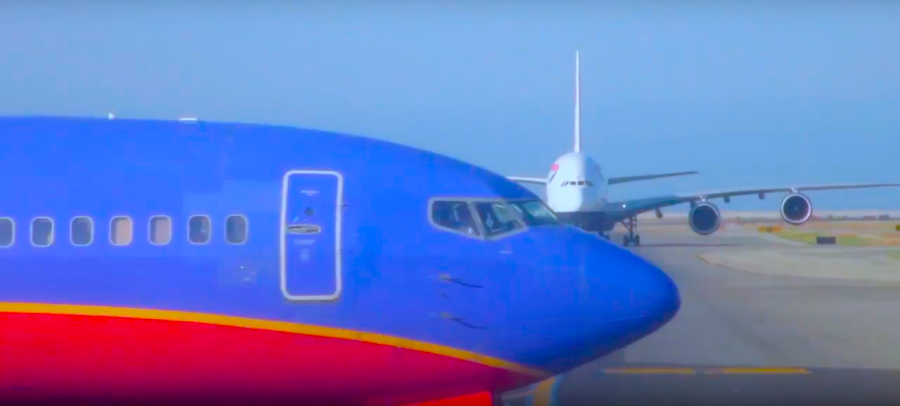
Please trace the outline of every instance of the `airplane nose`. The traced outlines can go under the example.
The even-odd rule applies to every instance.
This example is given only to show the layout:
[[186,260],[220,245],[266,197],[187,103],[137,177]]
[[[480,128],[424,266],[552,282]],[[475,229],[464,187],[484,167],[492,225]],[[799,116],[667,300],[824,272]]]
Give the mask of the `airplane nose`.
[[[677,287],[668,275],[653,264],[626,250],[589,236],[590,241],[582,240],[576,256],[577,260],[577,271],[574,275],[572,295],[576,298],[567,312],[574,310],[579,316],[566,328],[556,329],[558,342],[566,344],[566,355],[550,363],[547,368],[556,372],[563,372],[624,347],[656,331],[676,315],[681,305],[681,298]],[[554,325],[561,327],[559,320]]]
[[589,245],[589,252],[585,252],[583,264],[587,281],[581,288],[590,290],[589,296],[593,303],[589,307],[599,311],[595,316],[595,320],[601,322],[640,319],[664,323],[674,317],[681,305],[680,295],[677,287],[668,275],[656,266],[631,252],[604,242]]
[[584,208],[584,199],[578,188],[570,188],[564,194],[547,196],[553,198],[552,205],[557,212],[573,212],[581,210]]
[[540,242],[517,271],[517,283],[509,284],[508,300],[501,303],[512,303],[497,320],[504,325],[503,332],[517,338],[514,348],[520,361],[555,374],[562,373],[623,348],[652,333],[674,318],[681,306],[680,294],[673,280],[658,267],[633,253],[574,227],[541,229]]
[[622,268],[618,271],[623,273],[625,291],[628,292],[628,304],[633,317],[650,318],[666,322],[672,318],[680,308],[681,303],[680,294],[677,287],[668,275],[656,266],[637,256],[625,250],[621,250]]

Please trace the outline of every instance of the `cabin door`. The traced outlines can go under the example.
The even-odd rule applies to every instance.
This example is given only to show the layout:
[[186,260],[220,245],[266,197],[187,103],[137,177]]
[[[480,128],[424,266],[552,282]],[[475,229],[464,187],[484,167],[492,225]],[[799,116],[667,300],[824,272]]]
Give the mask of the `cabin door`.
[[341,239],[343,178],[340,173],[332,171],[310,170],[293,170],[286,173],[283,179],[280,236],[280,267],[281,289],[284,297],[290,300],[306,301],[315,300],[331,300],[339,297],[342,289],[341,266]]

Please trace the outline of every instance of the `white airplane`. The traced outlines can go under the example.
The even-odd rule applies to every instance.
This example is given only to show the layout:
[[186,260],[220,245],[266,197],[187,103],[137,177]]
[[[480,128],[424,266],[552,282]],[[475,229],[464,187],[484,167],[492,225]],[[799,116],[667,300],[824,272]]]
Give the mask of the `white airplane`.
[[781,216],[788,224],[799,225],[809,220],[812,214],[811,199],[801,192],[808,191],[900,186],[900,183],[845,184],[784,187],[770,187],[672,195],[622,201],[608,201],[609,185],[669,177],[696,174],[696,171],[621,177],[605,177],[599,163],[582,152],[580,113],[580,65],[578,52],[576,52],[575,77],[574,151],[561,156],[552,164],[549,175],[545,178],[513,176],[507,178],[519,182],[545,185],[547,204],[561,220],[589,231],[598,232],[608,239],[607,232],[612,230],[617,223],[622,223],[629,233],[624,237],[624,245],[640,245],[640,237],[637,233],[637,214],[654,210],[658,218],[663,217],[660,208],[683,203],[691,204],[688,222],[693,231],[701,235],[710,235],[718,229],[721,221],[720,211],[709,199],[722,198],[729,204],[731,196],[756,195],[763,200],[768,193],[787,193],[780,205]]

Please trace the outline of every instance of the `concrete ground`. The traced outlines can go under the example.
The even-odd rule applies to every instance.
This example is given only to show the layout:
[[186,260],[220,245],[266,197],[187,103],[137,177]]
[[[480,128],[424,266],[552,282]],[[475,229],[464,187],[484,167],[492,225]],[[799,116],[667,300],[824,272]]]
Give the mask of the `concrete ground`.
[[[788,268],[777,263],[785,258],[766,254],[791,249],[790,245],[737,229],[703,237],[684,232],[641,230],[643,247],[629,248],[660,266],[678,284],[684,305],[675,319],[656,333],[619,352],[525,390],[504,396],[506,405],[556,405],[560,406],[621,404],[702,405],[727,404],[900,404],[900,282],[845,276],[860,271],[862,262],[840,262],[867,255],[859,251],[817,247],[798,247],[811,261],[793,261]],[[803,277],[748,272],[703,261],[701,255],[754,259],[758,262],[773,261],[769,267],[789,269],[802,273],[814,273],[832,258],[829,272],[842,277]],[[613,234],[613,241],[621,243],[621,235]],[[900,274],[900,260],[895,269]]]

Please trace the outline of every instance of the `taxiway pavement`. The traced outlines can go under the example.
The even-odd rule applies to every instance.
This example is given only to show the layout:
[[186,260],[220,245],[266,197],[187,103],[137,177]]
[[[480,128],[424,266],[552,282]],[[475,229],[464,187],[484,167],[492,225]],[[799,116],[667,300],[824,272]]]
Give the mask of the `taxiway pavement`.
[[[900,282],[864,279],[768,275],[738,270],[702,261],[701,254],[753,256],[792,246],[739,230],[704,237],[685,232],[642,232],[642,247],[628,248],[659,266],[677,283],[683,299],[679,314],[659,331],[618,352],[507,398],[506,404],[557,405],[562,406],[620,404],[700,405],[727,404],[900,404]],[[611,240],[618,244],[623,236],[614,233]]]

